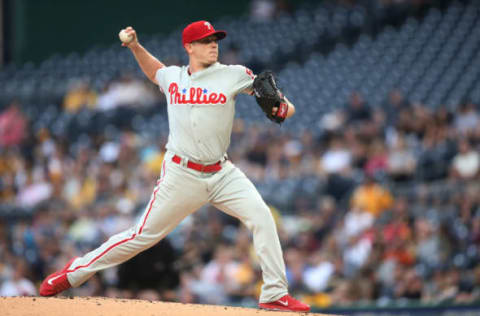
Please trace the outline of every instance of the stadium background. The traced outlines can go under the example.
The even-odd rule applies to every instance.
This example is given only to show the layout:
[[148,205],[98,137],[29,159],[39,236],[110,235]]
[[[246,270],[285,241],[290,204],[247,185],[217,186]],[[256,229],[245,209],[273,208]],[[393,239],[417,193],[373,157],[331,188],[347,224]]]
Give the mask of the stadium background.
[[[221,62],[244,64],[257,72],[270,67],[278,74],[280,86],[296,106],[298,114],[280,128],[267,121],[250,96],[239,97],[229,157],[252,179],[275,215],[285,255],[290,290],[320,311],[347,313],[417,313],[437,315],[450,312],[458,315],[478,312],[480,295],[480,153],[480,14],[478,1],[389,0],[337,1],[270,1],[230,2],[220,5],[213,1],[177,1],[166,4],[159,1],[95,1],[2,1],[2,65],[0,76],[0,296],[35,295],[42,278],[72,257],[94,248],[107,237],[132,225],[145,207],[159,171],[168,130],[165,103],[157,89],[145,80],[129,51],[121,48],[116,36],[122,27],[134,25],[143,44],[166,64],[186,63],[180,40],[182,28],[191,20],[207,19],[230,35],[220,45]],[[167,239],[121,266],[99,274],[70,294],[80,296],[108,296],[198,303],[255,306],[261,276],[253,254],[248,231],[235,220],[207,206],[183,222]]]

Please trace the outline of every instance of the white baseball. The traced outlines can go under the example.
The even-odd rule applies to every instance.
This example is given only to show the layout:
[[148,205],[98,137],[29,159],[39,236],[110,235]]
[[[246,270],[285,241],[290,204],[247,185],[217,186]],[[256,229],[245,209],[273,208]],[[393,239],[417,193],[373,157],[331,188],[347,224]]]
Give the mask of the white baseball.
[[127,44],[133,40],[133,36],[127,33],[124,29],[120,31],[119,36],[119,37],[122,42]]

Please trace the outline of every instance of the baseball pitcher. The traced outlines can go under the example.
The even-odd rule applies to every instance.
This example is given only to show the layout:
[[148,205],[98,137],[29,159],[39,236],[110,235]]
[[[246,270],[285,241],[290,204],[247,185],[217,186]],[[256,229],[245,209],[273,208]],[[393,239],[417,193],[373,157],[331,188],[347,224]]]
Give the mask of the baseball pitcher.
[[252,231],[254,247],[260,261],[263,277],[263,284],[259,304],[260,308],[274,310],[299,311],[309,311],[310,307],[289,295],[281,247],[272,214],[253,184],[227,157],[235,109],[235,98],[240,93],[255,95],[256,100],[269,119],[280,124],[295,113],[295,108],[277,88],[272,72],[264,72],[256,76],[246,67],[238,65],[223,65],[218,62],[218,42],[227,36],[225,31],[217,31],[208,21],[196,21],[183,30],[182,41],[190,63],[182,67],[165,65],[154,57],[139,43],[135,30],[130,26],[121,32],[122,45],[129,48],[145,74],[166,95],[170,131],[161,173],[141,219],[134,227],[111,237],[98,248],[81,257],[73,258],[63,269],[48,276],[40,286],[40,295],[52,296],[70,288],[79,286],[99,271],[122,263],[157,243],[176,227],[184,218],[207,203],[240,220]]

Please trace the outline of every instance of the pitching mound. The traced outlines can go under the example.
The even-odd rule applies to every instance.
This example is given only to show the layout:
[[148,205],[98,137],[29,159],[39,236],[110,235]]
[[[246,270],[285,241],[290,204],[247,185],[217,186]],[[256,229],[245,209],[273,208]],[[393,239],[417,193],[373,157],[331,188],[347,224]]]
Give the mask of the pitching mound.
[[178,303],[156,302],[140,300],[120,299],[115,299],[99,297],[77,297],[73,298],[61,297],[57,298],[29,297],[18,297],[8,298],[2,297],[0,300],[0,315],[5,316],[36,316],[40,315],[47,316],[63,316],[92,315],[115,316],[155,316],[159,315],[166,316],[214,316],[218,315],[227,316],[244,316],[248,315],[265,316],[297,316],[301,315],[318,316],[325,314],[279,312],[267,311],[256,309],[220,306],[184,304]]

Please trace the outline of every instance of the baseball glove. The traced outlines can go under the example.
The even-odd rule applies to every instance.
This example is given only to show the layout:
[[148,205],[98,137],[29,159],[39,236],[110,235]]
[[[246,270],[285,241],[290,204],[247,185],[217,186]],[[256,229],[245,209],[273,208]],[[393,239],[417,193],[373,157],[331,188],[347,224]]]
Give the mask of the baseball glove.
[[[276,123],[281,124],[285,119],[287,115],[288,109],[288,105],[284,97],[282,92],[277,88],[274,76],[271,71],[265,71],[256,76],[253,83],[253,88],[255,97],[258,104],[266,115],[268,119]],[[279,108],[275,114],[272,113],[274,107]]]

